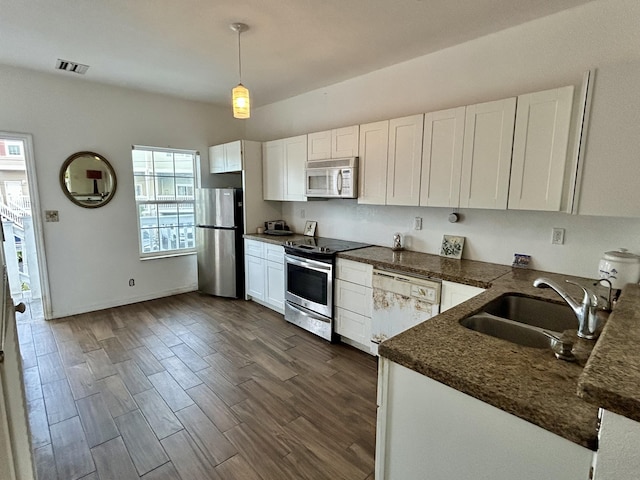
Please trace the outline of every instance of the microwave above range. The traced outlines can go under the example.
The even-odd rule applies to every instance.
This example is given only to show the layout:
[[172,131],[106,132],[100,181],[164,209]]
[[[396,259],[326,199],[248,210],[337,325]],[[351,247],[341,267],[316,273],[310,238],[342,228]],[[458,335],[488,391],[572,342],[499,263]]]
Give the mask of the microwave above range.
[[306,164],[306,178],[305,195],[310,198],[357,198],[358,194],[358,157],[309,161]]

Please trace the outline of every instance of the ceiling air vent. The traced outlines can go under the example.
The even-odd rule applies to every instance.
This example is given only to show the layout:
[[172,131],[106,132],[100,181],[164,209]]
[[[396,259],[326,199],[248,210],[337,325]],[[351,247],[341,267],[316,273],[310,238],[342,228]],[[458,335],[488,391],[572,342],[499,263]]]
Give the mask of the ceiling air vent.
[[85,74],[89,67],[89,66],[65,60],[58,59],[56,65],[56,69],[75,73],[80,74]]

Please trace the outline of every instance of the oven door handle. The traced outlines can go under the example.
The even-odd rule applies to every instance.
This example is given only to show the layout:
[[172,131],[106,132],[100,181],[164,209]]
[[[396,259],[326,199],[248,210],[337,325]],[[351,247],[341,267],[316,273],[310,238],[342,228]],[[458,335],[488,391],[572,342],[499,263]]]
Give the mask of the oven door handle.
[[330,272],[332,268],[331,265],[313,261],[314,260],[303,260],[289,255],[285,255],[286,263],[318,271],[325,272]]
[[303,316],[313,318],[313,319],[322,321],[326,323],[330,323],[331,319],[320,315],[312,311],[300,306],[294,304],[290,302],[287,302],[288,306]]

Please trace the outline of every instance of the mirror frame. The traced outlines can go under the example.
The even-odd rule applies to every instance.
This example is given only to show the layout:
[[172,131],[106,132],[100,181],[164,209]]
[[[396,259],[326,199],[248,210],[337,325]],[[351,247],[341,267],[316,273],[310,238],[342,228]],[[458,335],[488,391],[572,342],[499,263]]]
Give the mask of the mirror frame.
[[[117,179],[115,171],[107,159],[101,155],[90,151],[81,151],[73,154],[67,158],[60,169],[59,180],[61,189],[67,198],[73,203],[83,208],[98,208],[103,206],[110,202],[116,193],[117,187]],[[67,189],[67,185],[65,179],[65,175],[70,165],[77,159],[83,157],[93,157],[103,162],[107,172],[112,176],[113,187],[109,195],[103,198],[102,201],[93,203],[86,203],[74,197],[74,195]]]

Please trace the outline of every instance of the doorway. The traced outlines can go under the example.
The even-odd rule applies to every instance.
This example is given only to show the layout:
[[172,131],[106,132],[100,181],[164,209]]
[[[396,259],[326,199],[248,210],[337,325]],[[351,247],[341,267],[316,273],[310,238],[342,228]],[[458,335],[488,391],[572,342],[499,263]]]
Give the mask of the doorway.
[[15,305],[22,301],[26,307],[26,311],[16,317],[21,320],[40,320],[49,318],[51,312],[44,254],[44,246],[33,151],[32,135],[4,132],[0,132],[0,214],[4,238],[3,251],[11,295]]

